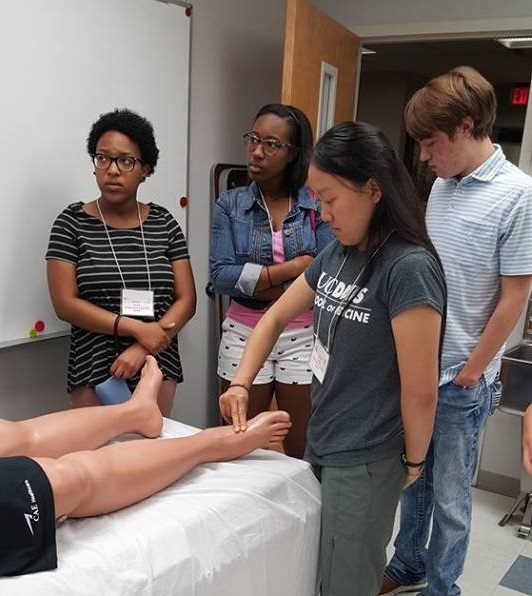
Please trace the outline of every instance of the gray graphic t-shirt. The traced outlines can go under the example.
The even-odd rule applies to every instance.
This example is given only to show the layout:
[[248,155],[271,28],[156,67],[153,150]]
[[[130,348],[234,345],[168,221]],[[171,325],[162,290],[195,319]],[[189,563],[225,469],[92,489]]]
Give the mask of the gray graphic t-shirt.
[[366,254],[334,242],[321,252],[305,273],[306,281],[316,292],[314,306],[314,330],[323,345],[329,348],[329,364],[322,384],[313,376],[312,387],[312,413],[308,434],[307,458],[314,464],[344,466],[372,462],[391,457],[403,451],[403,434],[400,406],[400,381],[391,321],[397,315],[406,309],[421,305],[428,305],[443,314],[445,302],[445,283],[443,273],[435,258],[423,248],[391,236],[371,262],[371,277],[348,303],[346,299],[351,293],[354,281],[367,260]]

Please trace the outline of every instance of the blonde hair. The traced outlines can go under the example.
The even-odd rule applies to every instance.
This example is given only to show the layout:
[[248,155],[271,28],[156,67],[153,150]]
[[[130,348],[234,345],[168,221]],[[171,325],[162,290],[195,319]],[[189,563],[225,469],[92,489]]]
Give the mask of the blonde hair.
[[445,133],[452,139],[457,127],[465,117],[471,117],[474,123],[472,134],[474,138],[479,139],[490,136],[495,121],[497,105],[493,87],[479,72],[469,66],[461,66],[451,70],[447,73],[434,78],[412,96],[405,108],[405,124],[408,134],[418,141],[427,138],[436,131],[441,131]]

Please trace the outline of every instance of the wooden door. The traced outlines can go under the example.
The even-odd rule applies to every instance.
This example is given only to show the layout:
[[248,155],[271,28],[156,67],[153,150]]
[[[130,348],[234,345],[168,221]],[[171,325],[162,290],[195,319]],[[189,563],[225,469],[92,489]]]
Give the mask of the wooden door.
[[315,134],[319,131],[318,120],[321,83],[323,64],[330,65],[337,70],[336,93],[333,124],[353,119],[354,115],[359,73],[360,40],[356,35],[311,5],[305,0],[286,0],[285,35],[281,102],[296,106],[305,112],[310,120]]

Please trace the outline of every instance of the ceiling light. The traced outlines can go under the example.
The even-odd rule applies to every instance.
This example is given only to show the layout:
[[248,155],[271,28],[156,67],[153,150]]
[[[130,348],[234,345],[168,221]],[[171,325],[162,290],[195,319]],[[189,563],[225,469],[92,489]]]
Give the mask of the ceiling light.
[[519,49],[532,48],[532,37],[511,37],[507,38],[500,38],[495,40],[507,48],[512,49]]
[[368,48],[364,47],[361,47],[361,54],[363,55],[367,55],[376,54],[377,52]]

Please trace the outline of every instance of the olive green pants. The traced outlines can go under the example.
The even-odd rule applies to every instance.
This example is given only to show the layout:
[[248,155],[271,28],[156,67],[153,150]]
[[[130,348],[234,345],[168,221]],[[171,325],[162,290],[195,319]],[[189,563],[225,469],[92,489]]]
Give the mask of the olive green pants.
[[398,455],[391,459],[348,467],[322,467],[320,471],[322,486],[322,530],[320,556],[321,578],[321,596],[375,596],[379,591],[386,562],[386,547],[391,538],[396,510],[405,475],[405,470]]

